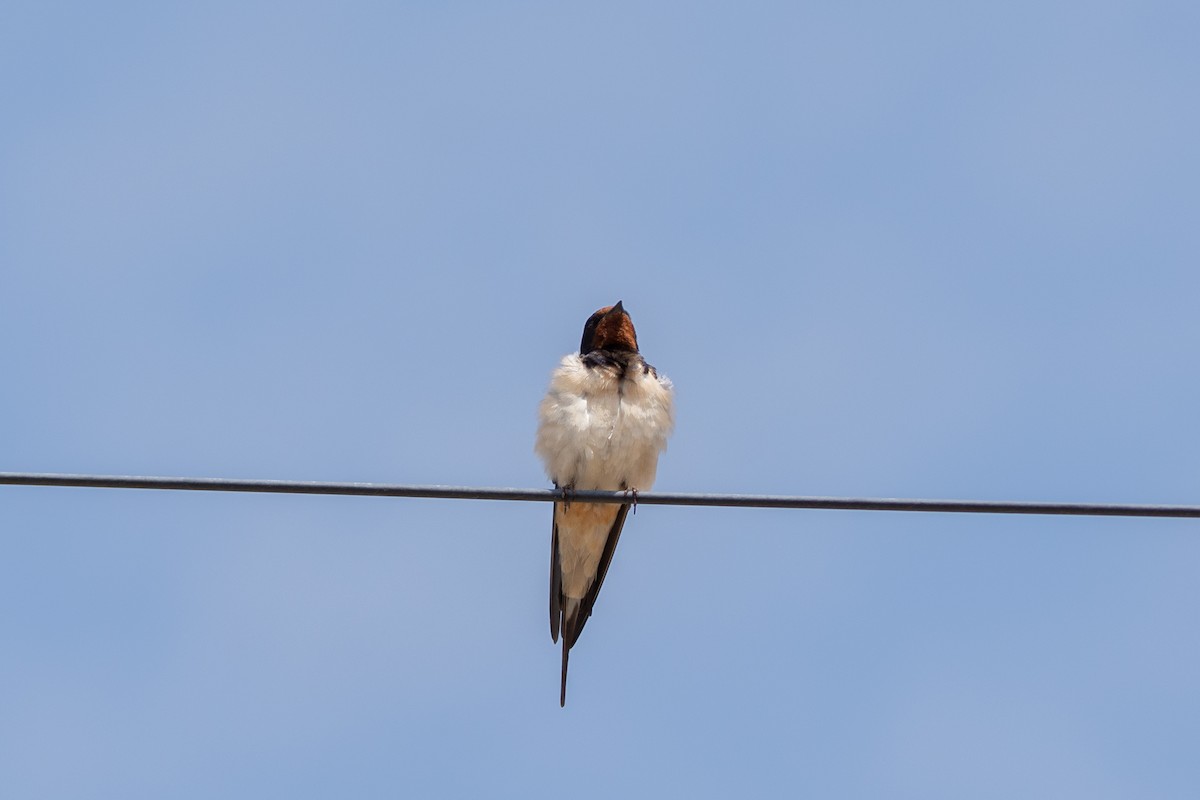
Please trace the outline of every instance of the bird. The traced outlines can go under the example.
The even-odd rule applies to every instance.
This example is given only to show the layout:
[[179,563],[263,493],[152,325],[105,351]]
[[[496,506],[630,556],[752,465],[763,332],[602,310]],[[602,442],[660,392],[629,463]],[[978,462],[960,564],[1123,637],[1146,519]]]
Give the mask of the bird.
[[[550,565],[550,631],[555,644],[562,638],[560,708],[565,706],[569,654],[591,614],[631,507],[636,510],[637,493],[653,487],[659,458],[674,427],[674,391],[672,383],[641,357],[632,320],[621,301],[593,312],[584,326],[579,352],[566,355],[553,372],[546,395],[540,405],[535,451],[544,463],[547,475],[562,496],[553,506]],[[631,501],[622,504],[572,502],[573,492],[580,490],[623,491]]]

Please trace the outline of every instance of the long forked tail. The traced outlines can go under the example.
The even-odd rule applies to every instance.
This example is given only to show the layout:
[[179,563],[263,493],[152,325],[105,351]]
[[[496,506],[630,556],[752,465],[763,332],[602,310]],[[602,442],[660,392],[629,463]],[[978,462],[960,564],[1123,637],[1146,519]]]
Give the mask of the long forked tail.
[[560,707],[565,707],[568,664],[569,652],[570,646],[568,642],[568,638],[564,636],[562,643],[562,663],[561,678],[560,701]]

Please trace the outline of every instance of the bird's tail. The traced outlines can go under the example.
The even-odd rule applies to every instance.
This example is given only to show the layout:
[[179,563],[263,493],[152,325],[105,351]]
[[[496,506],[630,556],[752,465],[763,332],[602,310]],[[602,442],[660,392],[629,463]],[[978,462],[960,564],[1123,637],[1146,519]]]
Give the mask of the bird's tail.
[[565,706],[569,651],[570,647],[567,636],[564,636],[562,642],[562,659],[561,678],[560,701],[560,708]]
[[582,628],[582,622],[586,621],[586,616],[581,614],[581,602],[578,598],[563,597],[561,604],[561,632],[563,648],[562,653],[561,687],[560,692],[560,707],[565,707],[566,687],[569,651],[577,641]]

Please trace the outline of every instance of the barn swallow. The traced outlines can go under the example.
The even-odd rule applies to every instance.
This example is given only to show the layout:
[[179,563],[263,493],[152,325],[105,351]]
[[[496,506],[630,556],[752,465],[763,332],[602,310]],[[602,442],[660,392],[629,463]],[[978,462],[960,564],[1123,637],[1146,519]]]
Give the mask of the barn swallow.
[[609,504],[571,502],[571,493],[577,490],[625,491],[635,505],[637,493],[653,487],[659,457],[673,428],[673,385],[640,356],[634,327],[621,302],[594,312],[585,324],[579,352],[566,355],[552,375],[547,394],[541,403],[535,450],[544,462],[547,474],[564,498],[554,503],[552,523],[550,594],[550,631],[555,644],[562,634],[560,707],[565,705],[568,656],[588,619],[607,572],[631,503]]

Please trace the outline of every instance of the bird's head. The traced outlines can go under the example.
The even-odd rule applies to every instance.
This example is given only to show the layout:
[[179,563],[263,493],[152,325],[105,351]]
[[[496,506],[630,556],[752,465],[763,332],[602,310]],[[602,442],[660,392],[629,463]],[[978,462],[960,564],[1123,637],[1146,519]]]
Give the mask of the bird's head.
[[630,317],[619,300],[616,305],[602,308],[593,313],[586,323],[583,332],[580,349],[581,354],[585,355],[596,350],[638,352],[636,333]]

